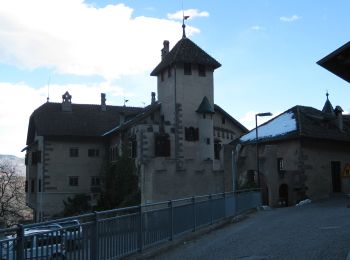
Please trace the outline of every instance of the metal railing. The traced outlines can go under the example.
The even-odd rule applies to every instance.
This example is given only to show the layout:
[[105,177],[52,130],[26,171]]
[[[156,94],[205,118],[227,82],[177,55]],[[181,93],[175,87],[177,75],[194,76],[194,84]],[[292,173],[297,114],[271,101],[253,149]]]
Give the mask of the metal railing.
[[246,210],[259,206],[261,202],[259,189],[201,196],[131,207],[98,212],[67,218],[26,225],[19,225],[15,228],[0,229],[0,256],[4,259],[47,259],[63,257],[67,259],[116,259],[174,239],[238,214]]

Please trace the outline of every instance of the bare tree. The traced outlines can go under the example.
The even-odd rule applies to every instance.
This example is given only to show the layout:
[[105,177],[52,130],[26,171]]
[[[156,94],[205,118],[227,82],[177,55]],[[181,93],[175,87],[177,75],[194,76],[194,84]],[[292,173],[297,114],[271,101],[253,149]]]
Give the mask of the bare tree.
[[0,222],[8,226],[17,222],[24,217],[26,211],[24,187],[24,178],[18,174],[16,167],[11,161],[7,160],[0,160]]

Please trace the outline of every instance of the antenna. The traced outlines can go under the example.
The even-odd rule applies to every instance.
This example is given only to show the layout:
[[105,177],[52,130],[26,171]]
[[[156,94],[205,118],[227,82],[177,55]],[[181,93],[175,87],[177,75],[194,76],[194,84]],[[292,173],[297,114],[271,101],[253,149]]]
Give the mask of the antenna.
[[47,87],[47,102],[49,102],[49,98],[50,86],[50,80],[51,76],[49,74],[49,77]]

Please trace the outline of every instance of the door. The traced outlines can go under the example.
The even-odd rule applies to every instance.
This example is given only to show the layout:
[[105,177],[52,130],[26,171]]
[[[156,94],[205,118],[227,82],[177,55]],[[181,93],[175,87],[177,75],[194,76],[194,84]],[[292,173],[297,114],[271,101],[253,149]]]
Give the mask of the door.
[[286,184],[282,184],[279,189],[279,204],[280,206],[284,206],[287,207],[288,205],[288,185]]
[[333,161],[331,162],[331,166],[332,184],[333,192],[341,192],[341,166],[340,161]]

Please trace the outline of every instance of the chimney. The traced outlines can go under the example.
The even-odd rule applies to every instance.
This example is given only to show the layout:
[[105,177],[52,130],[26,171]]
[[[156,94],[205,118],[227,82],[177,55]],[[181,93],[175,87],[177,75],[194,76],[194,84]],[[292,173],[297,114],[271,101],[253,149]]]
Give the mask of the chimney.
[[101,93],[101,111],[106,111],[106,94],[105,93]]
[[161,55],[162,61],[165,57],[169,52],[169,42],[168,40],[164,40],[163,45],[163,49],[161,51]]
[[336,106],[334,110],[336,117],[336,123],[338,127],[342,132],[343,130],[343,120],[342,113],[343,111],[341,107],[340,106]]
[[70,92],[66,91],[65,94],[62,95],[62,111],[72,111],[72,106],[71,102],[72,96],[68,93]]
[[156,92],[151,92],[151,104],[154,104],[156,102],[155,93]]

